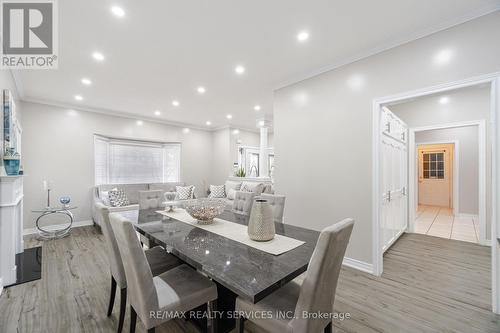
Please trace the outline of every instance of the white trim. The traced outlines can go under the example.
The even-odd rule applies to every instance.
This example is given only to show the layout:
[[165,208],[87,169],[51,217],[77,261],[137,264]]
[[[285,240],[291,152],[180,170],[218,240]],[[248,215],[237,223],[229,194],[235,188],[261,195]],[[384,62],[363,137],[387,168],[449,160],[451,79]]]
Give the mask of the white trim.
[[[500,145],[497,145],[496,139],[500,128],[500,103],[497,102],[500,95],[500,72],[497,72],[483,75],[402,93],[396,95],[373,99],[372,119],[373,123],[372,132],[372,238],[373,274],[377,275],[381,275],[383,270],[383,252],[380,246],[380,212],[379,208],[380,200],[380,182],[379,184],[380,162],[379,146],[380,138],[380,114],[382,104],[387,104],[391,102],[401,101],[413,98],[466,87],[487,83],[492,84],[491,105],[491,114],[492,124],[491,128],[492,146],[492,181],[493,185],[492,192],[492,240],[500,236],[500,221],[498,221],[497,212],[500,208],[500,202],[497,202],[497,191],[500,191],[500,183],[498,180],[498,165],[497,156],[500,152]],[[500,314],[500,294],[498,286],[500,283],[500,263],[498,263],[499,247],[496,243],[496,246],[491,246],[492,250],[492,311]],[[485,201],[480,204],[485,206]],[[483,121],[483,131],[485,126]]]
[[[91,226],[95,223],[91,220],[81,220],[83,221],[74,222],[71,227],[71,229],[79,227],[87,226]],[[23,236],[33,235],[34,234],[38,234],[38,229],[36,228],[27,228],[23,230]],[[44,226],[44,229],[50,230],[54,230],[58,228],[60,228],[61,224],[57,225],[57,224],[53,225]]]
[[3,280],[0,276],[0,297],[2,293],[4,288],[3,284]]
[[[422,145],[429,145],[450,144],[454,144],[453,169],[452,190],[453,208],[453,212],[455,216],[459,214],[459,179],[460,169],[459,165],[460,157],[460,142],[457,140],[447,140],[443,141],[438,141],[424,142],[414,143],[415,147],[415,152],[418,152],[417,146]],[[415,191],[415,197],[413,201],[416,206],[414,207],[418,207],[418,185],[416,179],[412,182],[417,185],[413,187]],[[413,157],[409,156],[409,163],[410,163],[416,166],[419,162],[416,154],[412,154],[416,162],[412,163],[412,158]],[[411,183],[412,177],[419,178],[416,176],[418,168],[412,175],[408,174],[409,179],[409,183]],[[412,225],[409,232],[414,232],[414,225]],[[412,132],[411,129],[409,135],[415,135],[415,132]],[[409,223],[414,224],[414,219],[409,221]],[[415,208],[412,212],[416,212]]]
[[342,264],[349,267],[365,272],[371,274],[373,274],[373,265],[369,263],[362,261],[346,257],[344,257],[343,262]]
[[10,203],[2,203],[0,204],[0,208],[5,207],[14,207],[18,205],[22,200],[24,196],[23,194],[22,194],[18,196],[14,202]]
[[379,43],[377,47],[371,49],[351,56],[319,69],[316,69],[292,79],[282,82],[276,86],[275,91],[311,78],[319,75],[342,67],[361,60],[378,54],[383,52],[439,32],[467,22],[496,11],[500,9],[500,5],[495,5],[493,6],[485,6],[467,14],[459,18],[443,22],[434,26],[430,26],[423,30],[415,32],[405,38],[401,38],[391,42]]

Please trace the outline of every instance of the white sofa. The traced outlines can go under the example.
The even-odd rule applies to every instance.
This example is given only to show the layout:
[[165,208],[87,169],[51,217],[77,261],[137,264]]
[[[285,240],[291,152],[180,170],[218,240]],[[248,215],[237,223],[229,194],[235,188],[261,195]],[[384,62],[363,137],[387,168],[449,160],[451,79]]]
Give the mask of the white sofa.
[[[226,196],[224,199],[226,203],[225,210],[231,211],[233,207],[234,200],[236,192],[240,191],[243,184],[246,183],[252,188],[252,192],[257,196],[261,195],[263,193],[274,194],[274,190],[271,181],[263,180],[256,178],[250,178],[252,179],[244,178],[239,178],[233,177],[225,182],[225,188]],[[230,189],[236,190],[232,194]]]
[[[135,184],[107,184],[95,186],[93,189],[92,204],[92,215],[94,224],[101,225],[101,218],[97,208],[98,203],[108,206],[110,212],[120,212],[139,211],[139,191],[160,190],[167,192],[176,192],[176,186],[185,186],[185,182],[170,182],[168,183]],[[130,202],[130,205],[118,207],[111,207],[102,201],[101,193],[115,188],[122,189],[126,194]]]

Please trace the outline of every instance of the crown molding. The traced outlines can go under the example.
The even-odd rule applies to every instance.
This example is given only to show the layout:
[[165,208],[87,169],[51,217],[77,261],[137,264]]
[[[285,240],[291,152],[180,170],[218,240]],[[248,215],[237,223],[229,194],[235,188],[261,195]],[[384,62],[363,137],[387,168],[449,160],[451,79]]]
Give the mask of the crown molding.
[[431,35],[450,28],[454,27],[500,10],[500,5],[487,6],[483,6],[467,14],[460,17],[445,21],[436,25],[430,26],[425,29],[413,32],[406,37],[398,39],[394,41],[385,43],[372,49],[365,51],[323,67],[309,72],[278,84],[273,91],[279,90],[333,70],[337,69],[350,64],[370,57],[411,42]]

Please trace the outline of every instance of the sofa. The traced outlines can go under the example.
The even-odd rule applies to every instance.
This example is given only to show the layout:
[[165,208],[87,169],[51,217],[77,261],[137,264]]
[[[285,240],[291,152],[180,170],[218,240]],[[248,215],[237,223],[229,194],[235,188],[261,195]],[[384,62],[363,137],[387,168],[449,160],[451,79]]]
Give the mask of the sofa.
[[225,187],[225,192],[226,196],[223,198],[225,201],[225,210],[231,211],[233,207],[234,200],[237,192],[241,191],[244,185],[247,187],[247,192],[253,192],[255,196],[259,196],[263,193],[274,194],[274,191],[272,183],[268,181],[264,181],[257,179],[252,179],[242,178],[241,180],[233,177],[224,183]]
[[[103,204],[109,208],[110,213],[115,212],[122,212],[125,214],[139,210],[139,192],[144,191],[155,191],[160,190],[164,192],[176,192],[176,186],[186,186],[184,182],[169,182],[167,183],[158,183],[136,184],[108,184],[98,185],[93,188],[92,203],[92,216],[94,224],[101,226],[101,218],[98,212],[98,203]],[[130,205],[117,207],[111,207],[110,205],[103,201],[102,194],[115,188],[123,190],[129,199]]]

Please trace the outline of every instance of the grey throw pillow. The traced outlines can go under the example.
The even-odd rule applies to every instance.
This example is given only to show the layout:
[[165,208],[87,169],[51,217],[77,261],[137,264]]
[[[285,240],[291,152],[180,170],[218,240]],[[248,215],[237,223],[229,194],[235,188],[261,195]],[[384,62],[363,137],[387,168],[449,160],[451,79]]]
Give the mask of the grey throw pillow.
[[176,188],[177,196],[178,200],[184,200],[191,199],[193,194],[194,186],[176,186]]
[[108,192],[109,200],[111,206],[114,207],[120,207],[130,205],[130,202],[126,194],[123,190],[119,189],[113,189]]
[[210,185],[210,193],[209,197],[212,198],[225,198],[226,196],[225,189],[225,185]]

